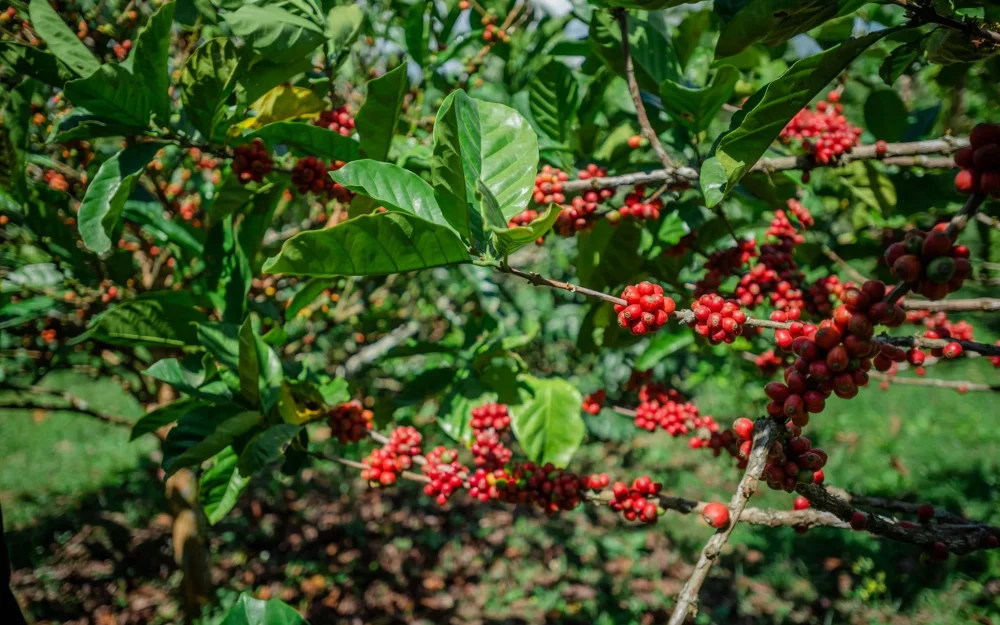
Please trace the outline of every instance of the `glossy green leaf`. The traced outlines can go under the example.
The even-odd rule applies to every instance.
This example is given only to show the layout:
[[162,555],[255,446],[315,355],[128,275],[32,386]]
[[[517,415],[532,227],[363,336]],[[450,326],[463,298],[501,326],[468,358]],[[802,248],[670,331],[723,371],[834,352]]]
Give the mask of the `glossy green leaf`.
[[248,70],[241,75],[240,84],[243,88],[242,92],[238,93],[239,99],[245,107],[246,106],[257,101],[262,97],[283,83],[290,81],[296,76],[313,70],[313,63],[309,57],[286,63],[279,63],[267,58],[258,57],[254,58]]
[[409,79],[407,73],[407,66],[405,63],[386,74],[368,82],[366,99],[355,118],[355,125],[360,139],[361,151],[366,157],[382,162],[387,159],[392,141],[401,112],[405,96],[409,88]]
[[259,137],[270,147],[277,145],[286,145],[297,156],[315,156],[323,159],[349,162],[360,159],[360,149],[357,141],[352,138],[343,136],[335,131],[308,123],[291,121],[280,121],[268,124],[233,141],[234,146],[249,143]]
[[426,12],[428,4],[424,3],[415,3],[407,11],[404,28],[404,36],[407,51],[418,65],[424,65],[425,57],[427,52],[431,21],[427,19]]
[[868,129],[877,139],[892,142],[900,141],[903,137],[909,124],[907,107],[897,93],[891,89],[880,89],[871,92],[865,102],[864,109],[865,123]]
[[346,58],[346,53],[356,40],[366,17],[363,10],[357,3],[339,6],[334,6],[328,11],[326,28],[329,53],[336,59]]
[[291,607],[277,599],[273,599],[265,601],[254,598],[248,594],[242,594],[236,605],[228,612],[220,625],[308,625],[304,619]]
[[324,277],[392,274],[440,266],[470,262],[470,256],[464,244],[450,229],[406,213],[390,212],[357,217],[330,228],[299,233],[285,242],[279,255],[268,260],[264,265],[263,272]]
[[134,75],[141,78],[146,87],[153,113],[160,124],[164,126],[169,123],[171,98],[169,93],[170,81],[168,63],[170,56],[171,29],[173,24],[176,3],[172,2],[164,4],[152,15],[136,37],[133,51],[123,64]]
[[105,137],[122,136],[133,136],[147,133],[148,129],[144,127],[118,123],[117,121],[89,114],[85,109],[77,109],[58,119],[46,143],[61,143]]
[[100,66],[100,62],[62,19],[48,0],[31,0],[29,7],[29,14],[31,25],[55,56],[81,77],[85,77],[95,72]]
[[173,401],[150,412],[139,419],[133,426],[129,440],[132,441],[146,434],[152,433],[163,427],[176,421],[189,412],[195,409],[208,406],[204,402],[186,398]]
[[546,211],[545,211],[527,225],[507,228],[494,228],[495,246],[501,254],[509,255],[524,246],[535,242],[546,235],[552,228],[558,219],[562,208],[558,204],[551,203]]
[[579,85],[572,70],[564,64],[555,60],[550,60],[537,71],[528,84],[528,102],[531,116],[541,129],[550,137],[559,141],[567,141],[571,122],[576,113],[578,102]]
[[165,218],[162,204],[155,202],[130,200],[125,203],[123,214],[125,218],[139,224],[145,232],[151,234],[159,245],[170,244],[176,245],[189,255],[194,256],[202,254],[204,249],[202,238],[204,232],[172,219]]
[[927,36],[897,46],[883,61],[879,70],[879,75],[886,84],[891,86],[917,62],[924,54]]
[[182,69],[179,83],[184,111],[193,126],[207,138],[214,141],[224,140],[226,131],[232,121],[231,114],[226,105],[236,88],[243,71],[245,62],[243,56],[229,39],[218,38],[209,40],[197,48],[188,59]]
[[300,312],[314,302],[325,290],[333,285],[333,281],[327,278],[315,278],[310,280],[299,290],[293,296],[285,310],[285,320],[289,321],[296,317]]
[[830,20],[853,13],[870,0],[749,0],[725,23],[717,43],[716,59],[736,55],[759,40],[771,47],[787,41],[796,35],[806,32]]
[[540,379],[525,375],[525,379],[532,392],[532,399],[525,405],[512,409],[511,425],[518,442],[530,460],[538,464],[551,463],[559,468],[567,465],[583,440],[586,430],[581,411],[582,397],[576,386],[560,378]]
[[262,419],[261,414],[255,411],[245,411],[234,405],[227,406],[213,406],[197,408],[180,418],[176,426],[170,430],[163,446],[163,468],[169,476],[180,469],[195,466],[219,453],[240,437],[252,430]]
[[696,50],[700,47],[702,35],[712,30],[712,12],[707,10],[689,12],[677,27],[677,32],[673,39],[673,44],[677,54],[679,63],[682,69],[686,68]]
[[296,436],[303,430],[303,426],[285,423],[272,426],[253,436],[240,454],[238,468],[241,475],[249,476],[281,459],[287,447]]
[[331,173],[331,177],[338,183],[351,191],[372,199],[375,206],[383,206],[389,210],[408,212],[439,225],[451,227],[452,222],[460,225],[463,216],[455,206],[439,200],[431,186],[416,174],[393,164],[366,159],[349,163],[342,168]]
[[690,88],[668,79],[661,83],[659,91],[663,108],[678,122],[696,133],[706,130],[722,109],[723,105],[732,98],[740,73],[736,68],[727,65],[720,68],[707,86],[701,89]]
[[[527,204],[532,192],[538,160],[537,138],[527,122],[510,107],[473,99],[460,90],[448,95],[439,109],[434,127],[434,147],[432,163],[432,182],[463,202],[478,209],[480,205],[478,185],[481,181],[495,197],[506,221],[521,212]],[[460,231],[476,231],[474,213],[467,228],[455,228]]]
[[258,358],[255,336],[249,315],[240,327],[239,336],[239,377],[241,394],[251,407],[259,406],[260,364]]
[[240,326],[234,324],[212,323],[199,323],[196,332],[198,342],[220,363],[234,371],[239,371],[239,332]]
[[709,207],[715,206],[721,202],[725,196],[728,183],[728,173],[723,165],[717,157],[711,157],[703,162],[699,175],[699,183],[707,205]]
[[251,477],[242,475],[237,469],[238,457],[232,447],[228,447],[215,456],[213,465],[202,474],[199,483],[199,494],[201,503],[209,523],[213,525],[222,519],[236,504],[240,495],[249,483]]
[[0,59],[15,74],[33,78],[53,87],[61,88],[68,81],[78,76],[51,52],[28,45],[3,40],[0,44]]
[[234,34],[246,40],[249,45],[260,54],[277,63],[285,63],[297,60],[315,50],[324,40],[323,30],[311,21],[277,6],[262,6],[244,5],[234,12],[226,14],[225,20],[232,30]]
[[95,253],[102,254],[110,250],[114,242],[111,237],[120,220],[125,204],[146,167],[161,146],[157,143],[143,143],[127,147],[103,163],[87,188],[78,213],[79,230],[85,246]]
[[132,347],[139,345],[162,347],[179,347],[199,344],[194,324],[205,319],[196,309],[187,293],[166,291],[157,294],[124,302],[107,310],[92,321],[90,330],[85,335],[107,343]]
[[210,357],[203,354],[199,356],[192,355],[182,360],[175,358],[167,358],[159,360],[151,365],[145,373],[150,376],[166,383],[173,387],[178,391],[198,398],[210,401],[228,401],[231,397],[229,389],[209,381],[216,377],[216,368]]
[[213,225],[208,234],[204,248],[203,257],[207,270],[206,293],[220,313],[223,323],[238,323],[244,319],[248,304],[248,295],[253,277],[249,260],[240,243],[233,217],[229,217]]
[[721,195],[727,194],[758,160],[778,136],[789,120],[804,107],[860,54],[879,39],[894,31],[888,29],[850,40],[823,52],[800,60],[748,101],[732,121],[730,131],[723,135],[713,155],[726,170],[727,184]]
[[87,77],[68,82],[65,86],[65,94],[75,106],[84,108],[96,115],[130,126],[145,127],[149,124],[152,112],[151,94],[147,85],[141,77],[133,75],[119,65],[104,65]]

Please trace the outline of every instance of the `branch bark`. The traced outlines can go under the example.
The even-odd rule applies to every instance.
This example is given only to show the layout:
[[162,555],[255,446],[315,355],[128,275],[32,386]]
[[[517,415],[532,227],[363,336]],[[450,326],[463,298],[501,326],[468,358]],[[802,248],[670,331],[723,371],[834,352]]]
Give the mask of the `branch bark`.
[[979,312],[1000,311],[1000,299],[988,298],[973,298],[971,299],[964,299],[933,301],[917,299],[905,299],[899,304],[906,310],[920,310],[934,312]]
[[676,605],[667,625],[682,625],[690,614],[696,610],[699,590],[707,577],[710,570],[739,520],[750,498],[756,490],[759,480],[764,468],[772,440],[778,435],[781,425],[772,419],[767,418],[758,420],[755,426],[753,448],[750,455],[745,473],[730,502],[730,523],[711,537],[704,547],[691,575],[679,594]]
[[[824,165],[817,163],[811,155],[805,155],[759,159],[750,171],[770,173],[782,171],[844,166],[854,161],[881,160],[892,165],[952,168],[954,164],[953,158],[939,159],[923,158],[932,155],[949,155],[968,144],[968,138],[943,137],[939,139],[888,144],[888,150],[880,157],[874,145],[859,146],[836,160]],[[563,185],[564,193],[574,193],[593,188],[625,186],[653,183],[682,183],[693,184],[698,181],[699,171],[690,167],[681,166],[608,177],[568,182]]]
[[628,26],[628,18],[626,10],[622,8],[617,8],[615,13],[621,32],[625,70],[628,88],[636,110],[638,121],[642,134],[646,137],[664,168],[671,168],[673,163],[651,125],[643,103],[635,75],[630,49]]

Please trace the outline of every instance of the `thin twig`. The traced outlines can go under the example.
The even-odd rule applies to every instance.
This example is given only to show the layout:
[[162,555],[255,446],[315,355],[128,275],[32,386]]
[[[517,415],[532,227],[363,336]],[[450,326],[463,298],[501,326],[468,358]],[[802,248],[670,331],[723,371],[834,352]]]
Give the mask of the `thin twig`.
[[14,399],[7,403],[1,404],[0,408],[53,411],[70,411],[89,416],[109,424],[131,428],[135,423],[126,418],[102,412],[91,407],[88,402],[70,393],[57,391],[38,386],[31,387],[10,389],[16,392],[27,392],[36,395],[42,395],[61,400],[69,404],[69,407],[55,406],[38,403],[34,400],[28,400]]
[[660,141],[658,136],[652,127],[642,101],[638,84],[636,78],[630,48],[628,24],[628,16],[626,10],[622,8],[614,9],[614,14],[620,26],[622,41],[622,47],[627,84],[632,99],[635,106],[640,130],[650,144],[664,168],[673,168],[673,163]]
[[704,547],[691,575],[680,592],[673,612],[667,625],[682,625],[690,613],[696,610],[699,591],[705,580],[713,563],[719,556],[721,551],[739,520],[748,501],[755,491],[764,468],[772,441],[777,435],[781,425],[772,419],[759,419],[755,427],[753,449],[748,460],[747,468],[730,502],[730,523],[711,537]]
[[839,266],[855,280],[861,283],[867,282],[868,278],[852,267],[832,249],[827,246],[823,246],[822,250],[825,255]]
[[902,377],[877,373],[871,376],[876,380],[888,384],[897,384],[915,386],[920,386],[955,390],[961,392],[973,391],[974,392],[1000,392],[1000,385],[993,385],[957,380],[950,380],[916,377]]
[[[768,173],[825,167],[841,167],[855,161],[882,160],[889,164],[905,166],[911,163],[894,160],[898,158],[940,154],[948,155],[969,144],[967,138],[944,137],[940,139],[889,144],[885,153],[880,155],[874,145],[859,146],[829,163],[819,165],[811,155],[765,158],[757,161],[750,171]],[[690,167],[680,166],[644,172],[565,182],[563,186],[564,193],[575,193],[593,188],[631,186],[638,184],[681,183],[693,185],[698,182],[699,170]],[[912,166],[954,168],[953,160],[928,160],[924,162],[913,161]]]
[[892,4],[902,7],[914,16],[921,23],[933,23],[948,27],[963,32],[971,38],[991,42],[995,45],[1000,45],[1000,33],[993,31],[984,28],[975,21],[970,19],[962,20],[939,13],[931,6],[918,4],[913,0],[891,0]]
[[906,310],[917,310],[935,312],[981,312],[1000,311],[1000,299],[990,298],[977,298],[934,301],[908,298],[899,303]]

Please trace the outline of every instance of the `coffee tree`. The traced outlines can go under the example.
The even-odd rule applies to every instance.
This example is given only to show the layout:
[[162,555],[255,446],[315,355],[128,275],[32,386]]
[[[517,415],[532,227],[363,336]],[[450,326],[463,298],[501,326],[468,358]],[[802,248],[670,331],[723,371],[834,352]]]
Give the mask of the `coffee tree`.
[[[809,426],[831,402],[852,402],[870,385],[913,384],[916,392],[995,392],[996,386],[926,378],[926,369],[969,357],[985,368],[1000,366],[1000,347],[975,341],[973,325],[948,320],[948,312],[996,312],[1000,300],[962,296],[970,284],[988,284],[1000,186],[1000,125],[991,124],[1000,46],[1000,10],[977,2],[800,0],[698,3],[664,0],[550,3],[511,0],[342,3],[328,0],[128,2],[13,1],[0,17],[3,89],[1,373],[23,407],[58,400],[81,414],[132,427],[132,437],[159,436],[165,475],[194,471],[201,488],[192,504],[214,524],[234,507],[252,478],[337,463],[354,469],[372,489],[414,480],[446,515],[454,498],[532,507],[556,516],[584,506],[607,506],[629,524],[698,515],[716,529],[674,604],[670,624],[685,623],[696,613],[699,589],[736,524],[839,528],[908,543],[934,561],[997,547],[1000,530],[925,502],[856,497],[824,468],[830,453],[809,441]],[[575,473],[573,455],[596,422],[618,414],[687,441],[687,453],[725,457],[743,477],[729,503],[682,499],[650,476]],[[578,353],[610,354],[595,377],[615,384],[581,389],[573,375],[549,375],[537,313],[518,304],[524,289],[552,289],[554,299],[585,302],[583,318],[572,320]],[[729,424],[702,413],[681,383],[702,356],[755,371],[743,417]],[[114,377],[152,407],[135,426],[67,394],[37,387],[43,374],[76,365]],[[289,608],[244,597],[229,618],[239,623],[258,610],[277,623],[300,618]],[[760,482],[791,495],[786,511],[747,507]],[[429,445],[427,428],[443,429],[451,445]],[[456,302],[458,283],[472,284],[473,299]],[[383,371],[395,383],[374,389],[372,371]]]

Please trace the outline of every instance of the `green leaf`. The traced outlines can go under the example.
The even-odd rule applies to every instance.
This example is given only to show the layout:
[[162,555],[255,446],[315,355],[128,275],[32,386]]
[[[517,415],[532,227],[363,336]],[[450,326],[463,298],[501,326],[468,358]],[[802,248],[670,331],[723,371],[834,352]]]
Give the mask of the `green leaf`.
[[404,36],[407,51],[418,65],[423,65],[427,48],[427,44],[430,32],[430,22],[426,17],[427,3],[416,3],[409,8],[406,15],[404,27]]
[[159,245],[171,243],[178,246],[185,252],[193,256],[201,255],[204,250],[204,244],[201,240],[202,232],[172,219],[165,218],[162,206],[159,202],[153,202],[129,200],[125,204],[123,213],[126,218],[142,226],[145,231],[153,235]]
[[254,197],[256,192],[239,182],[238,176],[234,173],[229,173],[216,188],[214,197],[206,210],[212,222],[220,222],[248,204]]
[[359,143],[350,137],[345,137],[335,131],[308,123],[289,121],[279,121],[268,124],[233,141],[234,145],[248,144],[258,137],[270,147],[281,144],[285,145],[297,156],[315,156],[319,158],[349,162],[360,159]]
[[51,52],[27,45],[3,40],[0,44],[0,59],[16,75],[28,76],[53,87],[61,88],[66,82],[75,78],[76,74],[63,63]]
[[338,60],[345,58],[348,50],[357,38],[365,19],[365,14],[361,7],[355,4],[350,4],[345,6],[334,6],[328,11],[326,28],[329,54]]
[[232,115],[227,106],[228,101],[235,91],[245,65],[244,58],[230,40],[222,38],[216,38],[205,42],[192,53],[183,67],[179,81],[184,111],[193,126],[210,141],[223,141],[227,129],[232,121]]
[[891,86],[917,62],[924,54],[927,36],[924,36],[898,46],[883,60],[879,70],[879,75],[886,84]]
[[233,217],[231,216],[213,226],[209,232],[204,249],[203,256],[208,276],[206,282],[209,296],[221,314],[222,321],[228,323],[238,323],[245,317],[248,301],[248,294],[251,287],[252,273],[249,260],[238,239]]
[[323,30],[311,21],[276,6],[262,6],[244,5],[234,12],[226,14],[225,20],[235,35],[245,39],[250,46],[260,54],[277,63],[285,63],[297,60],[315,50],[324,40]]
[[517,226],[509,228],[492,228],[496,237],[495,246],[501,254],[509,255],[524,246],[535,242],[546,235],[552,228],[558,219],[562,208],[553,202],[547,210],[532,221],[526,226]]
[[212,466],[202,474],[199,484],[200,500],[209,523],[213,525],[222,519],[236,504],[240,495],[249,483],[251,477],[242,475],[237,469],[238,457],[232,447],[228,447],[216,455]]
[[285,317],[286,321],[290,321],[304,309],[317,299],[326,289],[331,287],[333,283],[329,278],[315,278],[310,280],[299,290],[293,296],[285,310]]
[[528,103],[532,118],[548,136],[559,141],[567,141],[570,127],[578,106],[579,85],[572,70],[559,61],[551,60],[537,71],[528,84]]
[[220,363],[234,371],[239,371],[239,326],[233,324],[213,323],[199,323],[196,332],[198,342]]
[[683,4],[696,2],[698,0],[603,0],[608,6],[651,11],[679,6]]
[[119,123],[113,120],[89,114],[85,109],[79,108],[60,118],[46,142],[51,144],[105,137],[142,135],[148,132],[148,128]]
[[472,408],[490,402],[500,402],[514,405],[522,403],[514,370],[507,367],[489,367],[478,377],[469,369],[461,369],[449,387],[445,392],[437,413],[437,422],[448,436],[457,442],[465,444],[472,440],[472,432],[470,422]]
[[453,221],[459,225],[463,216],[455,206],[446,202],[442,205],[431,186],[416,174],[393,164],[366,159],[350,163],[331,173],[331,177],[338,183],[351,191],[372,199],[375,206],[381,205],[392,211],[400,211],[411,213],[434,223],[451,228]]
[[677,28],[677,32],[673,39],[673,43],[678,57],[679,64],[682,69],[686,68],[696,49],[700,47],[702,33],[711,32],[712,20],[712,12],[708,10],[688,12]]
[[103,65],[87,77],[71,81],[65,84],[65,94],[75,106],[84,108],[96,115],[130,126],[147,127],[152,113],[151,93],[141,77],[133,75],[119,65]]
[[551,463],[559,468],[567,465],[583,440],[586,430],[581,414],[582,396],[574,385],[562,379],[540,379],[529,376],[523,376],[534,394],[529,404],[512,410],[511,423],[515,436],[528,458],[537,464]]
[[464,244],[450,229],[406,213],[390,212],[372,215],[363,215],[330,228],[299,233],[285,242],[279,255],[268,260],[264,265],[263,272],[324,277],[342,276],[385,275],[447,265],[471,262],[470,256]]
[[[648,14],[644,17],[628,15],[627,20],[630,49],[636,80],[641,89],[651,93],[658,92],[659,85],[666,79],[677,80],[680,75],[679,62],[677,54],[662,28],[652,20],[663,18],[658,14]],[[620,26],[612,15],[606,11],[593,11],[589,33],[592,52],[620,76],[625,76],[623,49]]]
[[724,105],[733,95],[740,73],[736,68],[727,65],[720,68],[707,86],[700,89],[690,88],[668,79],[661,83],[659,92],[664,110],[668,112],[673,119],[696,133],[706,130],[719,113]]
[[129,440],[132,441],[146,434],[154,432],[159,429],[176,421],[193,409],[208,406],[200,401],[186,398],[171,402],[144,415],[133,426]]
[[92,321],[90,330],[81,337],[89,337],[112,344],[129,346],[144,345],[158,347],[178,347],[200,344],[193,324],[204,320],[204,316],[196,310],[188,293],[165,291],[160,293],[124,302],[107,310]]
[[[446,98],[439,109],[434,127],[434,143],[432,165],[432,179],[435,186],[439,186],[465,204],[480,208],[478,185],[481,181],[495,197],[506,221],[521,212],[527,204],[533,190],[538,158],[537,138],[527,122],[510,107],[473,99],[462,91],[455,91]],[[460,232],[477,232],[470,215],[470,227],[455,227]]]
[[243,411],[235,405],[227,406],[212,406],[197,408],[180,418],[176,426],[170,430],[163,446],[163,468],[169,476],[182,468],[195,466],[217,454],[233,443],[236,439],[252,430],[262,419],[261,413],[254,411]]
[[170,55],[170,36],[176,4],[172,2],[163,5],[151,16],[145,26],[138,33],[133,51],[122,65],[129,69],[133,75],[141,78],[146,87],[153,113],[160,124],[164,126],[169,123],[171,98],[169,93],[170,81],[168,62]]
[[249,595],[244,593],[240,597],[237,603],[226,615],[220,625],[308,625],[296,610],[277,599],[272,599],[267,601],[256,599]]
[[682,331],[672,332],[666,329],[655,336],[635,363],[635,369],[641,371],[650,369],[669,356],[693,344],[695,335],[689,331]]
[[95,72],[101,66],[99,61],[69,27],[62,20],[56,11],[47,0],[31,0],[29,7],[29,14],[31,25],[55,56],[81,77],[85,77]]
[[368,82],[366,99],[355,118],[355,126],[359,135],[362,153],[367,157],[379,161],[386,161],[409,85],[406,63],[380,77]]
[[699,181],[703,194],[705,198],[706,206],[710,208],[715,206],[721,202],[724,198],[728,182],[728,173],[722,163],[715,157],[711,157],[703,162],[702,167],[699,173]]
[[865,122],[868,129],[877,139],[892,142],[901,141],[908,127],[908,112],[906,106],[896,92],[891,89],[879,89],[870,93],[864,105]]
[[127,147],[103,163],[87,189],[78,212],[78,221],[80,233],[86,247],[95,253],[102,254],[110,250],[113,243],[111,237],[119,222],[126,202],[131,194],[140,176],[161,146],[157,143],[142,143]]
[[256,57],[247,71],[240,78],[240,84],[245,90],[239,94],[240,101],[245,105],[256,102],[265,95],[283,83],[290,81],[296,76],[313,70],[312,60],[308,57],[288,63],[278,63],[266,58]]
[[242,325],[239,332],[239,377],[241,394],[251,407],[257,407],[259,403],[260,369],[258,358],[255,336],[251,323],[251,318],[248,316]]
[[850,40],[819,54],[800,60],[746,103],[742,111],[733,118],[730,131],[723,135],[713,155],[725,169],[728,181],[722,195],[727,194],[758,160],[778,136],[789,120],[804,107],[860,54],[879,39],[895,30],[888,29]]
[[217,382],[210,382],[216,375],[217,370],[214,363],[208,355],[190,356],[182,360],[174,358],[165,358],[154,363],[147,369],[145,373],[174,387],[178,391],[202,399],[213,402],[226,402],[231,399],[231,394],[228,388]]
[[297,435],[303,430],[303,426],[284,423],[269,427],[268,429],[255,435],[248,443],[240,454],[238,466],[238,470],[242,475],[249,476],[264,468],[277,462],[284,454],[286,448]]
[[738,54],[754,43],[763,40],[764,45],[775,46],[785,42],[797,35],[808,31],[832,19],[852,13],[871,0],[749,0],[724,25],[716,49],[716,59]]

